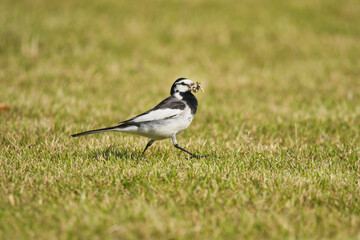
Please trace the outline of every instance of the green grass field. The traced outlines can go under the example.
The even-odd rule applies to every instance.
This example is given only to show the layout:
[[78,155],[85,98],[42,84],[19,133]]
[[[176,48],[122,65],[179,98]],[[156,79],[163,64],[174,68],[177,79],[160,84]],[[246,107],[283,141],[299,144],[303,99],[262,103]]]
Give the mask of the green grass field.
[[[7,104],[8,110],[0,112],[0,239],[309,239],[360,239],[360,4],[358,0],[311,0],[175,1],[90,1],[0,0],[0,103]],[[80,131],[109,126],[147,110],[169,95],[171,84],[179,77],[186,77],[202,83],[206,93],[198,93],[199,106],[197,115],[189,129],[177,137],[180,145],[198,154],[211,154],[206,159],[187,159],[187,155],[173,147],[170,139],[155,143],[148,151],[144,159],[138,159],[148,139],[131,135],[108,133],[73,139],[70,135]]]

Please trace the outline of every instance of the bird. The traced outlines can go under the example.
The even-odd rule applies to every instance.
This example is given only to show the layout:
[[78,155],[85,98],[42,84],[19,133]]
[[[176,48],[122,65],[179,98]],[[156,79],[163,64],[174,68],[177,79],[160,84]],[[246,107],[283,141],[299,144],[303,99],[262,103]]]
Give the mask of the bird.
[[176,136],[188,128],[194,117],[197,111],[198,101],[192,92],[196,93],[200,90],[203,90],[199,83],[186,78],[178,78],[172,85],[170,91],[170,96],[166,98],[153,108],[145,112],[127,120],[120,122],[115,126],[92,130],[78,133],[71,135],[73,137],[77,137],[86,135],[112,131],[135,134],[146,137],[150,139],[144,149],[141,155],[143,156],[148,148],[156,141],[162,140],[170,138],[172,141],[174,147],[186,153],[195,158],[202,158],[208,155],[203,156],[195,154],[179,146],[177,142]]

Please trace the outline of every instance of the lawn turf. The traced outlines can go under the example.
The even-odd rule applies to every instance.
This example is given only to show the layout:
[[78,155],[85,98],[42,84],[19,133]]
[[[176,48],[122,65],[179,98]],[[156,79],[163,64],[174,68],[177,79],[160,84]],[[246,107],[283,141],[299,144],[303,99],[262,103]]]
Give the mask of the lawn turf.
[[[360,239],[360,77],[360,3],[356,0],[308,0],[178,1],[89,1],[1,0],[0,6],[0,101],[10,108],[0,113],[0,239]],[[80,131],[109,126],[147,110],[168,96],[171,84],[177,77],[187,77],[203,84],[206,93],[198,93],[199,106],[197,115],[187,131],[178,136],[179,145],[195,153],[211,155],[204,159],[188,159],[186,154],[174,148],[170,140],[155,142],[142,160],[138,158],[148,139],[131,135],[110,133],[89,136],[73,139],[70,135]]]

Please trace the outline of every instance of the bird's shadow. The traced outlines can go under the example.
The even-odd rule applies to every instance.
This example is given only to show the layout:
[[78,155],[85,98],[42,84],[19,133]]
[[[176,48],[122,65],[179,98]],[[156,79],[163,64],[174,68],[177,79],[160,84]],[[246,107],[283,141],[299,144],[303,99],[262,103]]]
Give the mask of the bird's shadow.
[[[143,161],[147,161],[147,160],[146,156],[141,155],[141,153],[136,151],[130,151],[125,148],[120,148],[116,146],[110,145],[109,147],[101,149],[93,149],[88,153],[88,157],[89,159],[93,159],[97,161],[105,161],[118,160],[122,159],[124,160]],[[202,159],[215,158],[219,158],[218,154],[212,153],[208,153],[210,154],[203,155],[199,158],[194,157],[185,155],[183,157],[188,160],[191,159]]]
[[91,158],[100,161],[107,161],[113,159],[119,160],[120,159],[135,160],[139,160],[140,156],[137,152],[129,151],[125,149],[120,149],[113,146],[110,146],[105,149],[96,149],[92,150],[89,154],[89,158]]

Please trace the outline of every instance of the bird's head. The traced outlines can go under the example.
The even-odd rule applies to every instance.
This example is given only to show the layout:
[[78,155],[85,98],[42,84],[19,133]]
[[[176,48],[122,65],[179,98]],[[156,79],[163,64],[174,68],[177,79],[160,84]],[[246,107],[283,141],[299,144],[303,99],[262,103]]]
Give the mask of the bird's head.
[[194,91],[192,92],[196,92],[200,91],[198,90],[205,91],[201,88],[200,83],[196,82],[196,83],[186,78],[179,78],[173,83],[170,93],[171,95],[179,93],[178,94]]

